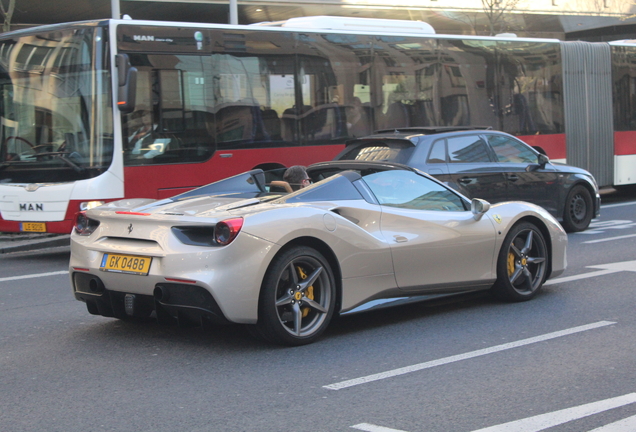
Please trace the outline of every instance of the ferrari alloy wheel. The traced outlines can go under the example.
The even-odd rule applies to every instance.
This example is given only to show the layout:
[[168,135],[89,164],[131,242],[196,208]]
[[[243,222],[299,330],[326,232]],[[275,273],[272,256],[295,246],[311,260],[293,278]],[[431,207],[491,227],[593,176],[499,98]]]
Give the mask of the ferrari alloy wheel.
[[328,325],[334,312],[335,298],[335,283],[332,271],[326,259],[314,249],[300,246],[291,248],[274,259],[267,272],[263,282],[259,304],[259,319],[255,330],[267,340],[280,344],[294,346],[312,343],[321,335]]
[[494,293],[505,300],[514,301],[524,301],[533,298],[540,289],[546,277],[547,267],[549,260],[547,247],[543,235],[535,225],[525,222],[512,227],[505,239],[499,254],[497,266],[497,281],[493,287]]
[[568,232],[577,232],[585,230],[590,224],[593,214],[593,206],[591,194],[584,186],[578,185],[572,188],[566,199],[563,217],[563,227]]

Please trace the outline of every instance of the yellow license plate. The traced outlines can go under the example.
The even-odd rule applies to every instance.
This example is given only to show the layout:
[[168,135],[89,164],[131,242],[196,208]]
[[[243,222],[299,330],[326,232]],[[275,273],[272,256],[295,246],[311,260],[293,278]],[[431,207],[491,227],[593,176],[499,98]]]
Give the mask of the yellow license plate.
[[20,230],[23,232],[46,232],[46,224],[44,223],[25,222],[20,224]]
[[152,261],[152,257],[104,253],[100,267],[100,270],[105,271],[139,275],[147,275]]

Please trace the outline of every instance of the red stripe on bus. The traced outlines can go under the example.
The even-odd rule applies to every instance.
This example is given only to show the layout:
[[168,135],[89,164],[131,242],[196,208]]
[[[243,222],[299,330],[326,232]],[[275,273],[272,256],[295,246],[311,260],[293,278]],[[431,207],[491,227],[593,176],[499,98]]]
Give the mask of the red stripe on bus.
[[614,132],[614,154],[618,156],[625,155],[632,155],[636,154],[636,131],[623,131],[619,132]]
[[546,153],[549,158],[554,159],[566,159],[566,138],[565,134],[548,134],[544,135],[538,134],[540,135],[527,135],[519,136],[517,137],[528,144],[528,145],[541,147]]

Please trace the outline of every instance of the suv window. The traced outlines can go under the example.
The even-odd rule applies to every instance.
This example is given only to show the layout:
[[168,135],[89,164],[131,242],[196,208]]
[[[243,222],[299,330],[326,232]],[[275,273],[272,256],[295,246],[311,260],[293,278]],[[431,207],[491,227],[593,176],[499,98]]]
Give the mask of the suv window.
[[391,170],[378,172],[364,176],[364,180],[376,197],[381,205],[410,209],[421,210],[446,211],[466,211],[463,201],[460,197],[443,186],[425,177],[409,171]]
[[497,157],[499,162],[516,163],[538,163],[538,156],[525,144],[505,136],[501,135],[489,135],[488,140],[494,151]]
[[428,158],[427,163],[446,163],[445,140],[442,139],[437,141],[432,145],[430,153]]
[[486,143],[477,135],[466,135],[462,136],[452,137],[447,139],[448,146],[449,162],[454,163],[492,162],[489,156]]

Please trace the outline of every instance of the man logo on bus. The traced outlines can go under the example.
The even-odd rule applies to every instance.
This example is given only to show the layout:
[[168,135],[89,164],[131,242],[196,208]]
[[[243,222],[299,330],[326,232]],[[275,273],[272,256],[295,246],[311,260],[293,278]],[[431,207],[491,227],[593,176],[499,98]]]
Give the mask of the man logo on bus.
[[134,35],[133,38],[134,41],[154,41],[154,36],[138,35]]
[[20,203],[19,207],[21,212],[22,211],[43,211],[43,204],[39,203],[34,204],[32,203]]

